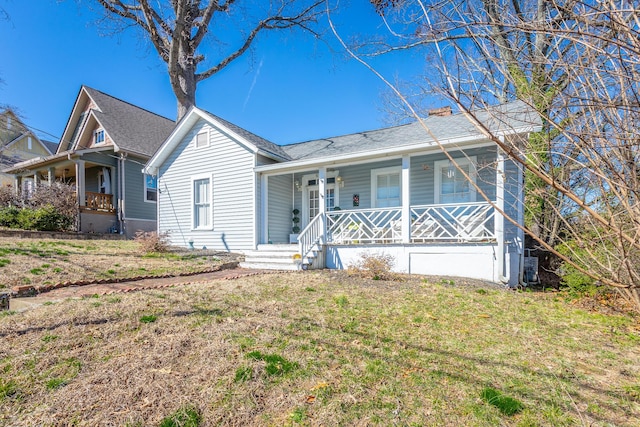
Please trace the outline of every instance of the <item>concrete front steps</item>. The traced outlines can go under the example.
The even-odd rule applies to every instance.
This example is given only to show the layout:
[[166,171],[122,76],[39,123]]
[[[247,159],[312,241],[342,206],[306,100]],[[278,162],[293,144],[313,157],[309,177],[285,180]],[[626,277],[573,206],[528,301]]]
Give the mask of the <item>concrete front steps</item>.
[[247,251],[245,254],[245,261],[240,263],[240,267],[255,269],[284,270],[301,270],[301,260],[294,257],[298,254],[298,245],[294,244],[262,244],[254,251]]

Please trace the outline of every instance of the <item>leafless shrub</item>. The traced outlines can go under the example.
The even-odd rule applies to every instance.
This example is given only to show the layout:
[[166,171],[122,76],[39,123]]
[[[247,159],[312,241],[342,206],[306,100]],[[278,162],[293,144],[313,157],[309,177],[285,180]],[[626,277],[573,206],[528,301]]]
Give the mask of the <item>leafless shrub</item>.
[[51,185],[45,184],[39,185],[29,198],[23,200],[23,206],[26,207],[36,208],[49,205],[54,207],[58,213],[71,218],[75,218],[77,214],[77,207],[76,192],[73,186],[57,182]]
[[16,194],[15,189],[11,186],[2,186],[0,189],[0,208],[3,208],[11,206],[15,206],[19,204],[19,200]]
[[169,232],[164,232],[159,234],[154,232],[139,231],[135,233],[134,240],[140,245],[140,249],[144,254],[153,253],[164,253],[169,251]]
[[395,264],[395,259],[392,255],[386,254],[378,254],[362,253],[356,262],[348,266],[347,271],[349,275],[376,280],[397,280],[400,278],[397,274],[392,272],[392,269]]

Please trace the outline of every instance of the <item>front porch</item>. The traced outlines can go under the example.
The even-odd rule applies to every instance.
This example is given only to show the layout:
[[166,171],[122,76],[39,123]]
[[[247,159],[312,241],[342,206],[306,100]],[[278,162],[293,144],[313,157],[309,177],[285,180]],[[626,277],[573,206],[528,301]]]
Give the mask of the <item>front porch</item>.
[[498,282],[517,281],[518,260],[523,240],[514,224],[506,223],[504,213],[521,222],[522,214],[518,196],[522,190],[521,171],[504,157],[493,145],[484,144],[451,151],[451,158],[438,150],[406,154],[394,157],[377,158],[318,166],[316,170],[272,165],[257,168],[260,179],[260,202],[257,243],[260,247],[296,241],[301,266],[309,268],[346,268],[359,253],[390,253],[396,260],[396,271],[407,273],[460,275]]
[[118,198],[117,194],[118,184],[118,176],[114,159],[99,152],[93,152],[84,156],[64,155],[57,155],[26,165],[15,176],[15,186],[16,190],[28,195],[34,191],[41,185],[52,185],[57,182],[72,186],[75,190],[76,202],[78,210],[77,231],[87,233],[118,233]]

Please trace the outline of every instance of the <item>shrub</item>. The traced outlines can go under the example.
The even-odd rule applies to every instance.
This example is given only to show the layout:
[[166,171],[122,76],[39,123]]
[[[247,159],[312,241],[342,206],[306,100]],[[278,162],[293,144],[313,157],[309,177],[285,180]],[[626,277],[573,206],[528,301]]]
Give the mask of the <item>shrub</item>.
[[18,216],[21,210],[14,206],[7,206],[9,207],[0,208],[0,226],[4,227],[13,228],[18,228],[19,224]]
[[350,275],[376,280],[397,280],[398,276],[391,271],[395,263],[394,257],[388,254],[374,254],[362,253],[356,262],[348,266],[347,272]]
[[53,206],[58,213],[66,217],[72,218],[72,224],[77,214],[77,203],[75,190],[73,186],[61,183],[54,183],[53,185],[43,184],[38,186],[36,190],[29,199],[23,202],[25,207],[37,208],[47,206]]
[[135,235],[134,239],[139,245],[142,252],[146,254],[151,253],[163,253],[168,251],[169,247],[169,232],[164,232],[159,234],[155,232],[150,232],[138,231]]
[[20,209],[17,215],[17,224],[21,229],[44,231],[60,231],[69,230],[73,223],[73,219],[61,213],[52,205],[47,205],[34,209],[28,208]]

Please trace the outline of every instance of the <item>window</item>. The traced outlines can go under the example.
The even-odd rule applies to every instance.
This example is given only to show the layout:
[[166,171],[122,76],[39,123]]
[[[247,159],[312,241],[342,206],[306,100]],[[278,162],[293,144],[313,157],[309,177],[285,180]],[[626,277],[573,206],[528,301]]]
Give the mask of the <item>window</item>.
[[99,144],[104,143],[105,139],[104,130],[96,130],[94,134],[94,144]]
[[33,148],[32,141],[32,137],[30,136],[28,136],[27,144],[28,146],[28,150],[32,150]]
[[[450,160],[435,161],[435,180],[434,196],[436,204],[446,204],[475,202],[476,198],[475,188],[473,186],[455,166]],[[454,159],[457,165],[463,169],[475,184],[476,178],[476,173],[474,165],[476,160],[474,156],[467,158],[460,158]]]
[[401,206],[401,167],[391,167],[371,170],[372,194],[372,207],[392,207]]
[[211,186],[211,176],[202,176],[192,178],[192,205],[193,229],[212,229],[212,225]]
[[198,148],[207,147],[209,144],[208,137],[208,133],[209,132],[205,131],[197,134],[195,144],[196,148]]
[[144,174],[145,188],[145,202],[157,202],[157,177],[152,175]]

